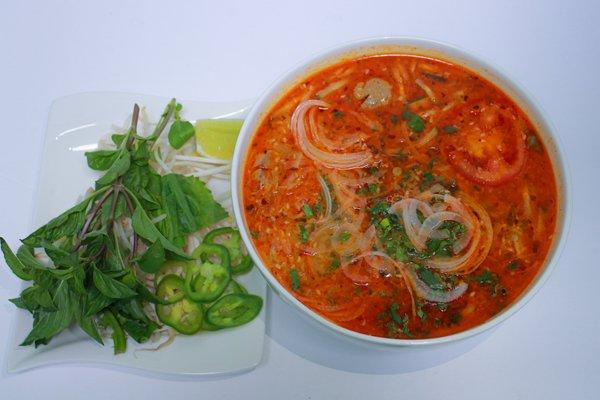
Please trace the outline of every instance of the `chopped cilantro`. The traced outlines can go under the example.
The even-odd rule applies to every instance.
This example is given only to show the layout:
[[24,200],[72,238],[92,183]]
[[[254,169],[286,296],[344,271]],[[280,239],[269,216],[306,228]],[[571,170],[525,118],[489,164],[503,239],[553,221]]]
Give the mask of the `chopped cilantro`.
[[344,242],[350,239],[351,236],[349,232],[345,231],[340,234],[339,239],[343,242]]
[[450,322],[453,324],[458,324],[462,318],[462,316],[460,313],[456,312],[457,313],[453,313],[450,317]]
[[514,270],[519,268],[521,266],[521,262],[518,260],[513,260],[508,263],[507,263],[506,267],[510,270]]
[[330,263],[329,268],[332,272],[333,271],[340,267],[341,263],[340,259],[337,255],[333,257]]
[[403,119],[407,122],[407,124],[410,130],[416,133],[420,133],[424,130],[425,126],[424,120],[418,115],[412,112],[407,109],[405,109],[402,114]]
[[427,319],[427,314],[423,309],[423,303],[421,302],[417,302],[417,308],[416,313],[422,322],[423,321]]
[[377,201],[369,211],[372,215],[385,214],[386,214],[390,206],[388,202],[382,201]]
[[487,285],[497,281],[497,277],[491,271],[486,269],[486,270],[482,271],[479,275],[474,276],[473,279],[474,280],[481,285]]

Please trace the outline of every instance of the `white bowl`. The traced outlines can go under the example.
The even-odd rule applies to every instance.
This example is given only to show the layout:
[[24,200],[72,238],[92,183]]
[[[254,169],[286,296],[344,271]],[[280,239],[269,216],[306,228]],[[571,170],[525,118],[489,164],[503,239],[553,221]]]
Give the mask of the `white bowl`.
[[[234,212],[243,239],[254,261],[269,284],[280,297],[310,320],[341,337],[348,338],[356,342],[373,345],[377,347],[404,346],[416,346],[446,343],[467,338],[489,329],[507,319],[531,299],[547,279],[556,263],[565,243],[570,219],[570,181],[564,154],[557,135],[547,117],[527,92],[495,67],[468,53],[453,46],[430,40],[405,37],[384,37],[357,41],[328,50],[302,63],[281,77],[265,91],[250,111],[241,130],[234,153],[232,171],[232,196]],[[538,130],[553,163],[557,182],[558,194],[558,208],[556,232],[545,263],[527,289],[508,307],[484,323],[459,333],[441,337],[424,339],[392,339],[367,335],[346,329],[324,318],[307,307],[290,294],[272,275],[261,259],[252,243],[243,211],[242,184],[243,170],[249,145],[255,132],[273,104],[292,86],[314,72],[343,60],[368,55],[383,54],[389,53],[417,54],[447,60],[457,64],[463,65],[488,79],[499,87],[521,106]]]

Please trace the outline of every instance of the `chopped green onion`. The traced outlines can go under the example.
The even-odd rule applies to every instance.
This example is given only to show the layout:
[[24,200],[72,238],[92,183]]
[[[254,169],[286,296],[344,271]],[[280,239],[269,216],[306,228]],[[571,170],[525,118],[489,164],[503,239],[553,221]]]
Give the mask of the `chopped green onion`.
[[309,204],[304,204],[302,208],[306,217],[310,217],[309,218],[314,216],[314,213],[312,209]]
[[300,280],[298,272],[296,269],[292,268],[289,273],[290,274],[291,282],[291,286],[294,291],[299,291],[300,287]]
[[442,127],[443,132],[449,134],[454,134],[458,132],[458,128],[456,126],[452,125],[447,125]]
[[300,234],[300,238],[301,242],[305,243],[307,242],[309,237],[309,233],[305,225],[301,225],[299,226]]

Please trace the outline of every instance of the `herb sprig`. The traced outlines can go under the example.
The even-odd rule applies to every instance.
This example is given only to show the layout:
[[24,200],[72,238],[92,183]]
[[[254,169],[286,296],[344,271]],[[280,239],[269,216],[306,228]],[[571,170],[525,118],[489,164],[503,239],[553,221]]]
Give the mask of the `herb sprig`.
[[[16,306],[30,312],[33,317],[33,328],[21,345],[46,345],[53,337],[75,323],[97,342],[103,344],[98,325],[111,328],[115,354],[125,352],[127,335],[139,343],[145,342],[158,327],[157,322],[144,311],[144,304],[161,302],[142,282],[143,274],[154,274],[167,259],[190,259],[182,249],[186,236],[225,218],[229,214],[213,199],[212,194],[201,180],[176,174],[160,175],[156,173],[150,163],[154,145],[175,114],[175,121],[168,132],[172,147],[178,148],[194,135],[190,123],[180,118],[181,105],[174,98],[166,107],[152,134],[146,137],[138,135],[137,128],[140,109],[136,103],[133,110],[131,125],[127,132],[111,135],[116,149],[86,152],[88,167],[105,173],[95,182],[95,190],[82,201],[42,226],[25,238],[15,254],[1,237],[0,246],[8,265],[16,276],[32,284],[17,298],[11,300]],[[117,225],[130,225],[132,232],[131,237],[124,237]],[[153,218],[164,216],[155,224]]]

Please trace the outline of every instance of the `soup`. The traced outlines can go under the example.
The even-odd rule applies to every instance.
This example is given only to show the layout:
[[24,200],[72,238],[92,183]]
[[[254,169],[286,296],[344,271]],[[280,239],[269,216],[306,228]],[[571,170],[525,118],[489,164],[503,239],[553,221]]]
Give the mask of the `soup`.
[[431,58],[401,54],[373,56],[344,61],[314,73],[292,87],[266,113],[252,139],[246,159],[243,178],[243,209],[256,251],[275,278],[301,302],[324,317],[347,329],[375,336],[409,339],[437,337],[460,332],[485,322],[512,303],[528,287],[544,263],[554,236],[557,214],[557,191],[552,164],[537,131],[517,104],[492,83],[462,66]]

